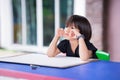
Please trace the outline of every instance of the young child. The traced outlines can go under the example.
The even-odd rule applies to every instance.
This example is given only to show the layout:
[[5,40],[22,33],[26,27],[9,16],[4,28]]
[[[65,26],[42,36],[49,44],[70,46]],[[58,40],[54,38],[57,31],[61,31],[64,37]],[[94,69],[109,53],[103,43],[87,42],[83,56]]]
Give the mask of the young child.
[[[97,58],[95,54],[96,50],[97,50],[95,46],[91,43],[90,44],[91,33],[92,35],[91,26],[89,22],[85,17],[77,15],[72,15],[66,22],[66,28],[64,29],[60,28],[58,29],[56,34],[55,35],[48,49],[47,54],[49,57],[53,57],[60,53],[61,53],[61,52],[66,54],[66,56],[76,57],[80,57],[82,61],[83,60],[88,60],[90,58]],[[60,38],[60,37],[64,37],[66,39],[62,40],[59,44],[57,44]]]

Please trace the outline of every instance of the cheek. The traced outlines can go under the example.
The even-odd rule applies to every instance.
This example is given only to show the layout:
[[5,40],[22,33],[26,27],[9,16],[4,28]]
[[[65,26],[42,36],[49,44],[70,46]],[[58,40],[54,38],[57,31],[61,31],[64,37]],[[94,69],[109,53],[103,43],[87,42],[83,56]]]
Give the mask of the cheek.
[[68,28],[66,28],[64,29],[65,33],[69,33],[70,31],[70,29]]
[[74,32],[71,32],[71,37],[74,37],[75,36]]

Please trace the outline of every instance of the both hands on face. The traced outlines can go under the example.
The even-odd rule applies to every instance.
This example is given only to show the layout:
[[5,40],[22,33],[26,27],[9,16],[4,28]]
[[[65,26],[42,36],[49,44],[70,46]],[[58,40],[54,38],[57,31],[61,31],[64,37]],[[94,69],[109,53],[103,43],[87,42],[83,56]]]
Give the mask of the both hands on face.
[[81,35],[78,29],[64,28],[66,29],[60,28],[59,29],[58,27],[56,36],[60,37],[64,37],[66,39],[70,39],[68,40],[73,39],[77,39],[77,36]]

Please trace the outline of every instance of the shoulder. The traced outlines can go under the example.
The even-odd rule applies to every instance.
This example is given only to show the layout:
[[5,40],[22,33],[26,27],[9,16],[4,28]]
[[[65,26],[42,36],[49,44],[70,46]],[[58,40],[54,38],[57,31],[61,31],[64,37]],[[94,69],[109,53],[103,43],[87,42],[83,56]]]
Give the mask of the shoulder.
[[86,44],[89,45],[94,45],[89,41],[85,41]]
[[65,39],[61,41],[60,41],[58,45],[58,47],[64,47],[68,45],[69,41]]
[[60,41],[60,42],[57,46],[57,47],[61,52],[65,53],[68,45],[69,41],[65,39],[65,40]]
[[93,45],[94,44],[89,41],[85,41],[86,44],[89,50],[97,50],[97,48]]
[[62,43],[68,43],[70,41],[66,39],[63,40],[59,42]]
[[85,41],[86,45],[94,45],[89,41]]

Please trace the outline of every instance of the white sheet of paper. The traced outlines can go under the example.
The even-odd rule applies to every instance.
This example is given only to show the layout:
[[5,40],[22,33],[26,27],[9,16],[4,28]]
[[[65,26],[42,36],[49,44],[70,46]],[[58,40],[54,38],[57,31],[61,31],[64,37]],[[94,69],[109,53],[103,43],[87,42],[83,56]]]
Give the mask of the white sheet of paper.
[[0,50],[0,58],[10,57],[22,55],[26,54],[27,53],[20,52],[16,52],[8,51],[4,51]]
[[42,66],[55,67],[61,68],[65,68],[78,65],[87,63],[93,61],[97,61],[94,59],[90,59],[87,61],[83,61],[79,58],[73,57],[65,57],[61,56],[53,57],[48,57],[47,55],[39,54],[35,53],[37,54],[29,54],[17,56],[4,58],[1,58],[0,61],[9,62],[15,63],[30,64]]

